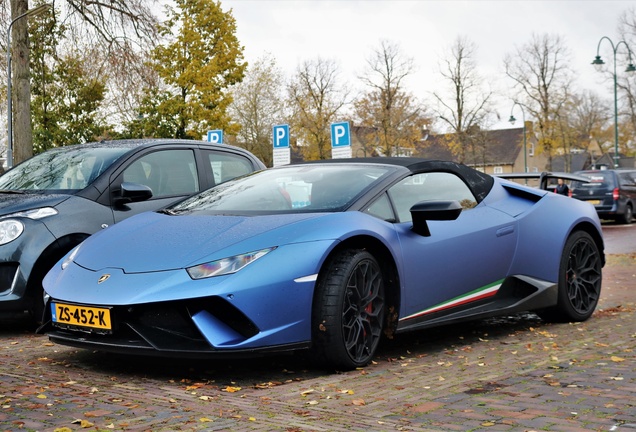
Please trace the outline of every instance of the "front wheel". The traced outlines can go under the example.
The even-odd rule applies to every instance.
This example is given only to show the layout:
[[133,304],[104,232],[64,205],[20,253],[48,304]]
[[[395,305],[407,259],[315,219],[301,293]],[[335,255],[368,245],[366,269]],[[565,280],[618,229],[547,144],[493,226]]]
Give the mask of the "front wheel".
[[602,260],[598,247],[590,235],[582,231],[577,231],[568,238],[561,257],[558,284],[558,301],[556,306],[539,312],[539,316],[547,321],[556,322],[583,321],[587,320],[595,310],[600,296],[602,277]]
[[364,250],[346,250],[334,256],[322,269],[315,291],[312,315],[313,356],[320,364],[342,370],[347,370],[367,365],[375,354],[384,326],[385,292],[384,279],[380,266],[372,254]]

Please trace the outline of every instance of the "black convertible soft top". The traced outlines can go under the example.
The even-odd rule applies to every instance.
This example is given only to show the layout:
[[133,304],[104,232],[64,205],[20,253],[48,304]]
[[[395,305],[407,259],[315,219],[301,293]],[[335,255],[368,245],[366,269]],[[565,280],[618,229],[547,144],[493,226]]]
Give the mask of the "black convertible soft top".
[[472,192],[478,202],[481,202],[489,193],[494,183],[493,177],[462,164],[450,161],[408,157],[370,157],[368,158],[335,159],[302,162],[297,164],[307,164],[320,163],[324,164],[335,163],[345,163],[354,164],[358,163],[369,164],[378,164],[400,166],[404,167],[413,173],[438,172],[447,172],[455,174],[465,182]]

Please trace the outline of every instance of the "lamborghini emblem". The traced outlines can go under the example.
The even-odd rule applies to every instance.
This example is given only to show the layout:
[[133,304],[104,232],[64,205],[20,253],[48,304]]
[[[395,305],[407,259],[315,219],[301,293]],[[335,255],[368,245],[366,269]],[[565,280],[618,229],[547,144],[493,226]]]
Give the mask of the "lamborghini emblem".
[[103,274],[98,280],[98,284],[100,284],[104,282],[110,278],[110,274]]

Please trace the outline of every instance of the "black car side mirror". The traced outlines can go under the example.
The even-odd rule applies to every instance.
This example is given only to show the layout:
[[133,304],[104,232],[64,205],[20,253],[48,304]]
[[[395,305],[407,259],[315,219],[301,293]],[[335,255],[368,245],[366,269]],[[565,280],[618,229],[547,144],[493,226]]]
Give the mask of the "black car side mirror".
[[122,182],[121,186],[121,190],[119,202],[121,204],[144,201],[149,199],[153,196],[153,192],[148,186],[136,183],[126,182]]
[[410,209],[413,225],[412,230],[418,234],[427,237],[431,235],[427,222],[429,220],[456,220],[459,216],[462,210],[461,204],[457,201],[422,201],[413,205]]

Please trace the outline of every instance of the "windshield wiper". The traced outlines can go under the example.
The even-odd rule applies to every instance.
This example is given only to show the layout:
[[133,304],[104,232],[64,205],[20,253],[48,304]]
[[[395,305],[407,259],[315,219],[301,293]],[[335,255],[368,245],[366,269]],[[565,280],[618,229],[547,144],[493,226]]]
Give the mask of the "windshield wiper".
[[5,194],[26,194],[26,192],[17,190],[0,190],[0,193]]

